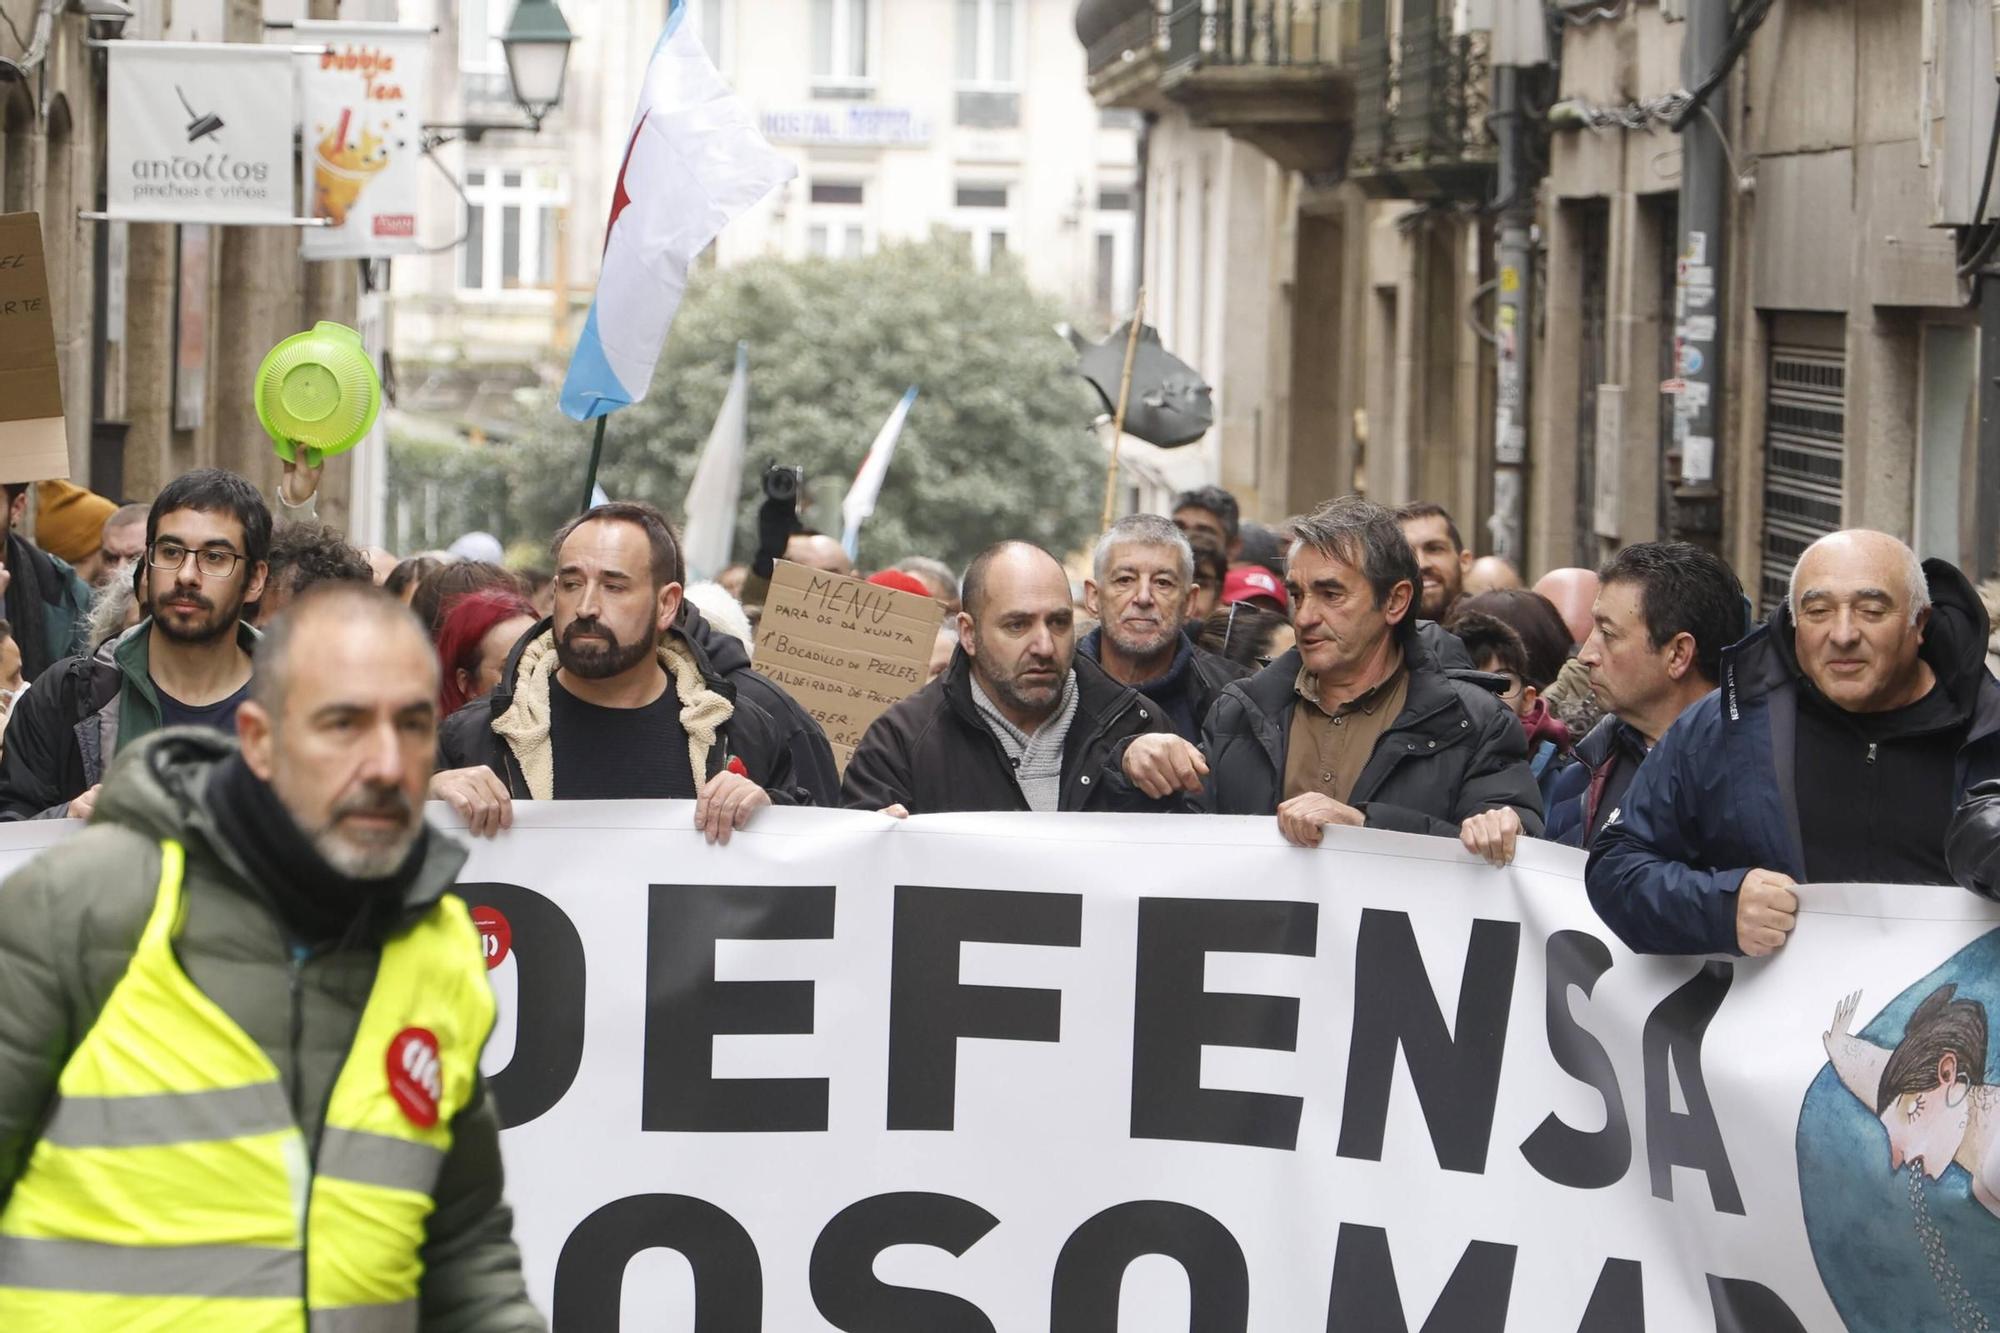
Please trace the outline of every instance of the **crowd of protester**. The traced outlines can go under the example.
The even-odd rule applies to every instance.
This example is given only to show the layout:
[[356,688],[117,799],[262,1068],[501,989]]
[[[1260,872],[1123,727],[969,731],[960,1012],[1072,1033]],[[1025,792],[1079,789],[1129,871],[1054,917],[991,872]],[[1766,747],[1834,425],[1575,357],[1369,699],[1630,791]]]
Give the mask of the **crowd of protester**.
[[1244,522],[1234,497],[1214,485],[1180,495],[1170,515],[1132,514],[1100,534],[1073,576],[1058,556],[1021,541],[992,546],[960,572],[920,554],[868,575],[872,582],[936,600],[940,622],[926,686],[882,714],[842,768],[816,720],[753,664],[754,625],[776,558],[843,575],[857,572],[841,545],[767,502],[756,559],[690,585],[674,527],[648,504],[603,503],[554,534],[545,568],[509,569],[488,533],[405,559],[357,548],[311,515],[312,478],[289,471],[274,507],[244,479],[209,468],[176,478],[150,506],[118,505],[62,483],[43,483],[32,542],[21,533],[28,487],[7,487],[0,705],[9,710],[0,767],[0,819],[91,817],[114,756],[168,726],[234,734],[263,630],[316,585],[377,585],[408,608],[436,651],[436,766],[426,788],[484,836],[509,827],[516,800],[688,798],[709,838],[723,842],[767,804],[842,806],[893,814],[994,810],[1225,813],[1273,818],[1288,841],[1314,847],[1337,825],[1452,838],[1498,865],[1535,837],[1586,849],[1590,899],[1620,938],[1641,951],[1768,953],[1784,943],[1804,880],[1956,882],[2000,897],[2000,696],[1991,608],[1960,572],[1876,531],[1836,532],[1802,553],[1786,600],[1758,624],[1736,575],[1716,555],[1684,542],[1638,542],[1595,569],[1552,569],[1530,586],[1499,557],[1476,557],[1444,507],[1338,498],[1275,529]]
[[[841,546],[767,503],[753,562],[691,585],[673,526],[649,504],[601,503],[555,533],[545,569],[511,570],[487,533],[405,560],[356,548],[312,515],[313,475],[290,467],[273,506],[244,478],[209,468],[175,478],[143,509],[64,487],[41,495],[35,542],[23,534],[26,489],[10,487],[0,540],[1,819],[88,819],[8,879],[0,932],[0,1198],[36,1227],[9,1236],[0,1326],[156,1325],[157,1298],[251,1322],[336,1327],[464,1327],[538,1333],[504,1196],[498,1113],[476,1067],[496,1011],[470,909],[452,893],[468,851],[429,828],[422,802],[447,801],[477,837],[508,829],[519,801],[687,798],[707,839],[724,844],[769,805],[844,806],[899,817],[946,811],[1130,811],[1270,818],[1288,842],[1314,848],[1343,826],[1450,840],[1500,866],[1538,837],[1586,849],[1586,892],[1605,923],[1640,952],[1769,955],[1787,942],[1803,881],[1952,882],[2000,898],[2000,699],[1989,609],[1961,572],[1877,531],[1836,532],[1800,555],[1786,599],[1759,625],[1731,569],[1697,546],[1651,541],[1535,581],[1470,552],[1444,509],[1337,498],[1273,531],[1242,522],[1234,499],[1214,486],[1182,496],[1171,514],[1121,518],[1089,550],[1080,579],[1036,545],[1002,541],[955,572],[919,556],[868,577],[938,605],[931,680],[876,719],[842,768],[815,718],[753,665],[752,621],[779,558],[853,573]],[[228,1210],[184,1205],[213,1189],[215,1161],[240,1162]],[[268,1220],[252,1247],[236,1217]],[[155,1245],[188,1261],[160,1269]]]

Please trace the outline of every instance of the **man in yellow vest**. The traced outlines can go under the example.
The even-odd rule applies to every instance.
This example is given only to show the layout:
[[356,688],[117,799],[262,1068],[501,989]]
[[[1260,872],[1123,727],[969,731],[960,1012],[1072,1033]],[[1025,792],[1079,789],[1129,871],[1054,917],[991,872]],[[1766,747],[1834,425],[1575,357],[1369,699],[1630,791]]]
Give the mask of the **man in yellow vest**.
[[497,1117],[477,1068],[495,1013],[476,930],[452,886],[466,854],[421,816],[436,740],[437,663],[418,624],[394,599],[365,586],[339,583],[307,592],[263,639],[235,743],[208,731],[166,729],[119,756],[86,830],[43,854],[0,887],[0,1329],[15,1333],[63,1330],[463,1330],[469,1333],[544,1329],[526,1295],[503,1188]]

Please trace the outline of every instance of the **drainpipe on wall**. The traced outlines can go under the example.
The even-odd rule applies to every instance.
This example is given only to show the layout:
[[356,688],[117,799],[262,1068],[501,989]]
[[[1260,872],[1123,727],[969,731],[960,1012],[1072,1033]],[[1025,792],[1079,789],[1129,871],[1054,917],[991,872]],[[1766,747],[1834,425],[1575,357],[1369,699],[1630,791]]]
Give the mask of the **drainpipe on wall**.
[[1498,140],[1498,188],[1501,208],[1496,243],[1497,291],[1495,347],[1497,377],[1492,510],[1488,523],[1495,553],[1518,569],[1525,569],[1524,517],[1529,393],[1529,351],[1533,328],[1533,237],[1535,184],[1527,170],[1521,68],[1502,64],[1495,69],[1493,126]]
[[[1707,98],[1708,115],[1696,114],[1680,131],[1683,155],[1679,201],[1675,327],[1676,377],[1680,383],[1673,436],[1680,458],[1680,473],[1672,492],[1670,524],[1672,536],[1718,550],[1723,530],[1718,455],[1725,420],[1721,402],[1725,390],[1723,281],[1727,249],[1726,208],[1731,181],[1730,163],[1717,126],[1728,123],[1728,95],[1726,79]],[[1732,17],[1728,0],[1689,0],[1682,56],[1683,84],[1691,88],[1726,57]]]
[[1503,0],[1492,11],[1493,99],[1490,120],[1498,147],[1496,266],[1497,304],[1495,328],[1496,382],[1492,513],[1488,521],[1494,552],[1519,569],[1526,570],[1525,517],[1528,425],[1531,387],[1529,352],[1534,332],[1534,233],[1538,179],[1530,152],[1529,96],[1535,82],[1530,72],[1548,62],[1544,11],[1538,0]]

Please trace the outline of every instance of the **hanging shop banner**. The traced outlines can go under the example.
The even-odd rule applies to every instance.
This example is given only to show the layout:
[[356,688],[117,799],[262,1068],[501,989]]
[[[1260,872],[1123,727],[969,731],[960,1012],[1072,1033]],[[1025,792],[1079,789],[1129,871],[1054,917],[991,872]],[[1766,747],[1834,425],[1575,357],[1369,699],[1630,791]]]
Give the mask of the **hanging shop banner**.
[[[725,847],[702,842],[687,803],[520,804],[510,834],[475,844],[460,886],[480,927],[502,1016],[484,1060],[504,1129],[507,1186],[532,1292],[558,1329],[1072,1333],[1317,1333],[1321,1330],[1637,1333],[1971,1330],[2000,1321],[2000,1078],[1990,1017],[2000,1010],[2000,908],[1948,888],[1808,887],[1791,941],[1770,961],[1634,957],[1588,906],[1577,852],[1531,842],[1507,871],[1470,860],[1449,840],[1334,828],[1316,851],[1284,846],[1268,819],[1027,815],[885,817],[855,812],[766,809]],[[1,867],[59,834],[43,822],[0,829]]]
[[231,224],[284,224],[297,216],[294,165],[295,79],[290,47],[247,44],[118,41],[109,45],[107,211],[120,220]]
[[384,257],[416,251],[422,149],[421,114],[425,104],[430,30],[424,27],[301,21],[294,30],[300,44],[325,50],[299,56],[308,212],[330,224],[302,232],[302,252],[307,259]]

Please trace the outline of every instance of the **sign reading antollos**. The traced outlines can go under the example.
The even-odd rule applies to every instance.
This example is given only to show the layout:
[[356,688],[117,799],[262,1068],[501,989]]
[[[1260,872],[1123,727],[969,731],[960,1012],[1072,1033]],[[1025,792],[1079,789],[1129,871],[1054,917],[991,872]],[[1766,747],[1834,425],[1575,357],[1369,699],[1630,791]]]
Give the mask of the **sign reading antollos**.
[[292,60],[288,47],[227,44],[121,42],[110,47],[108,210],[116,218],[146,221],[241,223],[285,222],[295,215],[292,131],[295,100]]

